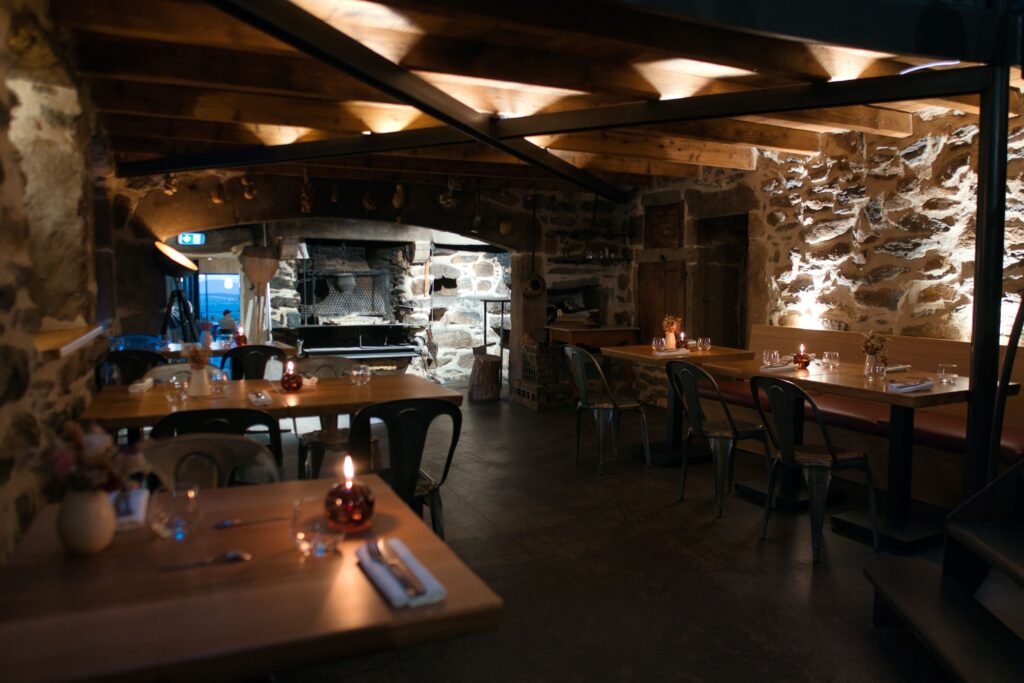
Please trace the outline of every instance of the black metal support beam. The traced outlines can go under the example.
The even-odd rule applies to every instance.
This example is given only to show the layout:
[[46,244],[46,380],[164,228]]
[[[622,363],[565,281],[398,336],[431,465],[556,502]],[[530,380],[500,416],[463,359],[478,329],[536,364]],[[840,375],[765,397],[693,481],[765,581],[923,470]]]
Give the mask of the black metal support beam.
[[719,0],[605,0],[611,4],[717,27],[760,35],[819,43],[829,43],[898,54],[922,55],[942,59],[992,63],[1020,63],[1020,16],[963,2],[909,2],[897,0],[758,0],[754,2],[723,2]]
[[1007,171],[1007,157],[1009,68],[1004,65],[986,67],[992,74],[990,86],[981,91],[979,120],[978,187],[971,352],[971,390],[968,407],[967,440],[964,474],[964,497],[979,491],[987,482],[999,367],[999,343],[1003,274],[1004,230]]
[[[864,103],[970,94],[983,90],[991,82],[991,73],[984,67],[977,67],[829,83],[810,84],[596,108],[493,121],[493,135],[502,139],[649,124],[860,104]],[[292,162],[452,144],[472,140],[468,135],[450,128],[427,128],[394,133],[272,146],[257,146],[206,154],[188,155],[125,163],[118,166],[118,176],[130,177],[215,168],[226,168],[272,163]]]
[[470,137],[615,202],[625,201],[627,194],[618,188],[523,139],[499,139],[492,131],[492,117],[477,111],[404,68],[393,63],[377,53],[287,0],[209,0],[210,4],[258,28],[303,52],[372,86],[420,110]]

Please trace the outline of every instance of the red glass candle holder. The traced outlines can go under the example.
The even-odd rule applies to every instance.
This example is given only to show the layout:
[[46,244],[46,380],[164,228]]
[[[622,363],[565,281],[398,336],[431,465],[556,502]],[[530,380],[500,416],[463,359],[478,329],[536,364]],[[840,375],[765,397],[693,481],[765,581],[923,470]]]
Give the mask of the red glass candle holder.
[[810,356],[805,353],[801,350],[801,351],[793,356],[793,363],[800,369],[805,369],[809,366],[810,362]]
[[374,496],[371,489],[357,480],[348,480],[334,485],[326,496],[325,505],[329,528],[333,530],[348,533],[361,531],[367,529],[371,526],[374,507]]
[[303,384],[303,380],[301,375],[293,370],[290,370],[282,375],[281,382],[282,390],[289,393],[301,391]]
[[247,338],[244,333],[239,332],[235,334],[233,338],[235,345],[239,347],[247,345]]

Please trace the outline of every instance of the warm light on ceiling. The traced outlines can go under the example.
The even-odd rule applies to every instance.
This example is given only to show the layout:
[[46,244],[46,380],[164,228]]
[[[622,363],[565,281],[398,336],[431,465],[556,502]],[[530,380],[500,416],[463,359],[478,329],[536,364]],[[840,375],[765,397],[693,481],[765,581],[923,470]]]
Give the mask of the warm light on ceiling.
[[295,142],[312,131],[312,129],[304,127],[256,123],[243,123],[242,125],[251,132],[265,145],[277,145],[290,144]]
[[395,63],[399,63],[420,40],[425,30],[396,10],[385,5],[361,0],[291,0],[296,5]]
[[176,264],[193,271],[198,271],[198,265],[186,256],[177,250],[161,241],[155,241],[154,243],[157,249]]
[[870,73],[872,66],[878,61],[892,58],[892,54],[863,49],[817,45],[807,45],[807,50],[830,76],[831,82],[855,79],[867,75],[882,75]]
[[562,100],[570,97],[587,95],[586,91],[445,73],[416,71],[418,76],[475,110],[495,114],[502,114],[506,117],[527,116],[546,110]]
[[341,102],[340,107],[362,123],[362,134],[374,133],[378,134],[395,132],[414,127],[423,127],[412,125],[419,119],[429,120],[427,116],[412,106],[362,101]]

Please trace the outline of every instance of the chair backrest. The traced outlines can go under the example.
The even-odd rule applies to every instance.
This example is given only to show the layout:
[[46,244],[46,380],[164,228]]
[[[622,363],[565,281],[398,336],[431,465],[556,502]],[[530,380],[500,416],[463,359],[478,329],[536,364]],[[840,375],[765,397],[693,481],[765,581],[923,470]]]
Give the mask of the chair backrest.
[[153,427],[150,436],[155,439],[163,439],[185,434],[202,433],[232,434],[241,436],[249,434],[253,427],[266,427],[270,448],[279,467],[283,460],[283,455],[279,420],[258,409],[237,409],[216,409],[188,410],[172,413],[163,418]]
[[125,334],[110,338],[110,349],[116,351],[137,349],[142,350],[155,351],[160,348],[162,342],[160,337],[154,335],[136,334]]
[[222,370],[230,360],[232,380],[253,379],[263,379],[266,365],[269,359],[274,358],[284,363],[287,355],[279,347],[264,345],[247,345],[231,349],[222,357],[221,364]]
[[321,378],[341,377],[349,373],[358,363],[354,360],[338,356],[319,355],[303,357],[295,361],[295,367],[296,371]]
[[426,438],[433,420],[440,415],[448,415],[452,421],[452,436],[440,484],[446,480],[461,431],[462,416],[459,407],[449,401],[438,399],[407,399],[376,404],[362,409],[352,417],[349,444],[353,457],[365,466],[370,460],[370,421],[374,418],[381,420],[386,426],[390,474],[389,483],[392,488],[406,504],[412,505]]
[[[152,378],[155,383],[163,383],[167,382],[172,378],[179,375],[186,377],[190,377],[193,369],[189,363],[176,363],[174,364],[168,364],[154,367],[147,371],[143,378]],[[205,369],[208,376],[211,376],[222,371],[214,365],[207,365]]]
[[144,455],[153,473],[157,475],[164,486],[183,484],[195,484],[203,488],[215,488],[240,484],[273,483],[279,480],[272,453],[265,446],[243,436],[219,434],[188,434],[171,438],[147,442],[144,448]]
[[[803,423],[805,416],[804,405],[810,405],[815,419],[834,464],[836,463],[836,453],[824,421],[814,400],[803,389],[791,382],[777,377],[754,376],[751,380],[751,392],[762,421],[766,428],[773,444],[786,464],[794,464],[794,457],[797,444],[795,430],[798,420]],[[766,398],[771,417],[769,418],[761,398],[762,393]]]
[[[603,398],[615,405],[610,388],[602,370],[599,365],[590,353],[579,347],[573,346],[567,346],[563,348],[567,359],[569,373],[577,393],[580,408],[591,408],[597,400]],[[595,387],[591,386],[591,380],[597,380],[596,393]]]
[[144,377],[147,372],[153,367],[167,364],[167,359],[161,355],[152,351],[132,349],[131,350],[113,351],[109,352],[97,368],[97,380],[100,385],[113,384],[129,384]]
[[702,383],[713,391],[713,399],[719,402],[735,437],[736,427],[727,404],[723,399],[718,385],[715,379],[701,367],[684,361],[671,361],[666,366],[666,372],[669,384],[672,388],[680,402],[693,434],[703,437],[705,416],[701,404],[700,388]]

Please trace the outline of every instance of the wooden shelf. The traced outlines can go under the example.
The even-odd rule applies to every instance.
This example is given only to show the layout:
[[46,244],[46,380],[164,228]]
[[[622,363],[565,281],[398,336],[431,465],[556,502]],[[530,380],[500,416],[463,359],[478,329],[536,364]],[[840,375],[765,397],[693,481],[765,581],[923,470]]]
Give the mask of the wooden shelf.
[[64,357],[87,345],[106,331],[108,325],[103,324],[95,326],[85,326],[36,332],[33,336],[35,347],[40,354],[47,354],[59,357]]

